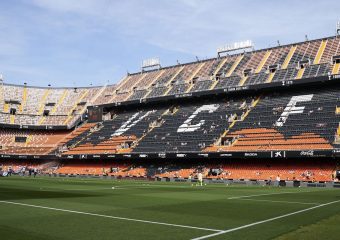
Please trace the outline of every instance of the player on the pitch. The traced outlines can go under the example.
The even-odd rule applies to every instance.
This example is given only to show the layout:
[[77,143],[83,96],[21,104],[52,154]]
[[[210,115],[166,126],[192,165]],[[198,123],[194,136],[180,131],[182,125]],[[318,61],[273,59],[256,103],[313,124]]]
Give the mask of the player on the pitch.
[[197,176],[198,178],[198,186],[203,186],[203,175],[200,171]]

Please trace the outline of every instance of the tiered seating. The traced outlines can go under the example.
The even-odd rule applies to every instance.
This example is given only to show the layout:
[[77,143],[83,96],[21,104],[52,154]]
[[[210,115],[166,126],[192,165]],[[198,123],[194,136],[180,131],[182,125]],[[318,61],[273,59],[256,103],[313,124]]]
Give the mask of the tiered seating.
[[147,73],[138,73],[136,74],[130,75],[123,80],[117,87],[116,92],[113,96],[111,102],[121,102],[127,100],[133,92],[133,90],[138,83],[143,81],[147,76]]
[[100,89],[99,89],[94,98],[94,102],[93,105],[99,105],[111,102],[113,101],[111,101],[114,95],[114,93],[117,87],[116,85],[108,85],[110,86],[105,86]]
[[223,78],[221,78],[215,87],[215,89],[220,88],[224,88],[237,86],[239,83],[241,79],[242,78],[238,75],[234,75],[234,76]]
[[267,73],[264,71],[261,72],[257,74],[251,75],[247,80],[245,84],[248,85],[252,85],[264,83],[268,77],[268,73]]
[[84,114],[88,106],[93,105],[96,99],[99,95],[97,95],[101,93],[99,88],[90,88],[84,90],[82,96],[81,94],[80,98],[76,99],[71,109],[69,110],[67,119],[65,120],[64,124],[69,126],[73,126],[75,122],[79,120],[78,117]]
[[202,63],[204,63],[203,65],[196,74],[197,77],[202,78],[210,78],[213,74],[213,72],[217,65],[219,61],[217,59],[213,59],[211,60],[207,60]]
[[5,113],[9,113],[10,109],[13,108],[19,111],[19,106],[21,105],[23,93],[23,87],[19,86],[8,85],[4,85],[3,87],[3,91],[4,97],[3,95],[4,101],[2,104],[3,107],[2,107],[1,111]]
[[282,47],[277,47],[273,49],[268,59],[265,64],[264,63],[263,69],[268,69],[269,66],[276,65],[282,66],[290,50],[291,46],[284,46]]
[[85,163],[76,162],[70,163],[64,163],[54,172],[59,174],[74,175],[107,175],[119,177],[146,177],[147,173],[146,167],[139,166],[135,166],[131,164],[127,163],[123,164],[119,163],[104,163],[100,162],[93,163],[95,162]]
[[60,145],[64,145],[64,144],[68,143],[69,146],[71,146],[76,143],[80,140],[82,139],[82,137],[89,133],[90,129],[96,126],[96,124],[94,123],[87,123],[76,129],[66,136],[60,143]]
[[[68,153],[76,154],[85,153],[118,153],[120,148],[139,153],[180,152],[219,151],[254,151],[332,149],[335,136],[340,120],[340,115],[336,115],[336,108],[339,104],[338,92],[340,92],[339,87],[327,88],[322,89],[298,90],[292,90],[274,94],[266,94],[261,97],[258,103],[255,99],[250,97],[245,100],[241,98],[212,100],[204,102],[187,103],[150,110],[146,109],[138,111],[116,112],[112,120],[106,121],[94,131],[88,131],[66,145],[70,146],[79,141],[77,146]],[[228,140],[229,144],[223,144],[222,138]],[[111,152],[106,148],[112,144]]]
[[190,82],[195,76],[200,69],[200,67],[201,63],[196,63],[192,64],[189,64],[184,66],[182,71],[181,71],[173,78],[168,90],[165,94],[166,95],[172,95],[184,93],[189,89],[189,86]]
[[87,154],[122,153],[131,151],[131,144],[135,142],[146,134],[152,127],[152,123],[156,121],[164,111],[164,109],[154,110],[122,113],[115,116],[113,120],[105,121],[101,125],[83,132],[67,143],[69,150],[65,154]]
[[147,89],[144,89],[140,90],[134,90],[134,93],[130,96],[129,100],[137,100],[142,98],[147,94],[148,90]]
[[[15,130],[10,130],[0,129],[0,147],[1,145],[0,152],[2,154],[22,154],[29,155],[46,154],[50,152],[58,147],[58,142],[62,140],[69,132],[41,131]],[[27,139],[21,142],[15,142],[15,137],[22,137]]]
[[[38,125],[38,123],[41,117],[36,115],[27,115],[17,114],[15,117],[14,124],[23,125]],[[55,122],[55,125],[59,125],[57,119]],[[55,118],[53,117],[52,117],[53,119]]]
[[133,142],[137,139],[136,138],[135,136],[127,136],[129,137],[121,136],[123,137],[118,136],[117,137],[113,137],[108,140],[104,141],[101,142],[95,145],[91,143],[89,143],[79,144],[72,148],[66,153],[69,154],[80,154],[78,155],[85,154],[109,154],[121,152],[130,152],[131,150],[128,144],[128,142]]
[[[124,112],[118,111],[112,120],[106,121],[96,129],[89,129],[77,135],[66,144],[70,152],[107,152],[106,148],[111,144],[115,146],[109,152],[130,151],[141,152],[168,151],[172,152],[183,151],[199,151],[219,141],[221,136],[234,139],[232,146],[210,146],[209,150],[260,150],[312,148],[327,149],[331,148],[339,121],[334,109],[338,106],[338,88],[328,89],[306,91],[296,90],[276,95],[265,94],[254,109],[250,109],[252,98],[247,98],[246,107],[242,107],[244,98],[210,100],[205,102],[178,104],[171,110],[172,106],[154,109],[131,110]],[[119,84],[102,87],[84,88],[44,88],[8,85],[1,86],[0,111],[0,123],[23,125],[47,125],[72,127],[80,118],[88,105],[108,103],[179,94],[214,89],[259,84],[272,81],[293,80],[312,77],[325,76],[334,71],[333,57],[340,54],[340,42],[337,37],[298,43],[298,44],[250,52],[212,59],[155,70],[127,75]],[[288,103],[295,97],[308,96],[312,99],[303,101],[303,110],[297,114],[289,112],[290,107]],[[23,146],[9,145],[10,140],[4,140],[8,152],[13,152],[11,148]],[[265,136],[256,135],[255,131],[265,131]],[[37,145],[43,147],[46,142],[37,141]],[[29,142],[24,146],[29,148]],[[189,130],[197,126],[196,130]],[[20,152],[28,150],[24,148]]]
[[133,92],[133,93],[129,98],[129,100],[135,100],[143,98],[148,92],[149,88],[154,81],[163,74],[162,73],[161,71],[155,71],[155,70],[153,71],[144,73],[145,77],[135,85]]
[[234,115],[241,116],[245,110],[239,109],[244,101],[221,101],[218,103],[213,103],[202,105],[185,105],[179,106],[161,117],[160,122],[162,122],[161,126],[155,128],[144,137],[134,149],[135,152],[167,152],[190,151],[199,151],[215,141],[229,126],[228,119],[230,115]]
[[220,75],[220,79],[216,85],[214,89],[230,87],[234,87],[238,86],[240,82],[244,75],[243,69],[244,70],[248,68],[244,68],[249,61],[251,57],[251,54],[247,53],[246,53],[245,54],[237,56],[238,55],[228,58],[228,59],[225,66],[222,67],[222,74]]
[[62,164],[55,172],[55,173],[69,175],[105,175],[110,172],[111,167],[116,164],[91,163],[80,163],[74,162],[76,163],[72,163]]
[[169,67],[171,68],[164,69],[164,73],[152,84],[152,87],[145,96],[147,98],[151,98],[156,97],[163,96],[168,89],[168,86],[172,80],[181,70],[181,68],[179,67]]
[[[128,75],[116,85],[94,88],[79,88],[75,90],[71,88],[41,88],[6,85],[0,90],[4,93],[0,102],[1,113],[9,113],[12,108],[16,110],[16,116],[2,117],[7,123],[18,124],[72,125],[88,104],[99,104],[154,97],[206,90],[257,84],[274,81],[290,80],[327,75],[329,73],[338,73],[340,64],[334,65],[333,57],[340,55],[340,39],[334,37],[325,39],[304,42],[293,45],[278,47],[228,56],[217,59],[211,59],[150,71],[132,74]],[[42,116],[44,110],[50,111],[51,118]],[[219,81],[214,81],[216,77]],[[270,66],[273,70],[269,71]]]
[[303,134],[297,136],[293,136],[290,138],[286,138],[280,133],[274,129],[256,128],[254,129],[246,129],[234,132],[227,135],[225,137],[236,138],[235,142],[230,146],[225,146],[217,148],[220,151],[252,151],[275,150],[299,150],[328,149],[332,149],[331,144],[325,139],[313,133],[309,133]]
[[156,85],[154,86],[163,86],[167,84],[168,84],[172,77],[174,77],[178,71],[179,71],[181,67],[180,67],[174,66],[176,67],[172,67],[165,69],[165,70],[164,74],[161,75],[154,84]]
[[39,173],[48,173],[56,169],[57,169],[58,163],[54,161],[34,160],[36,161],[20,160],[6,160],[8,159],[0,161],[0,172],[8,171],[12,170],[11,171],[16,174],[22,173],[28,170],[29,169],[37,169]]
[[[181,163],[166,163],[162,164],[152,163],[153,164],[146,163],[139,165],[128,163],[104,163],[100,161],[83,163],[77,161],[70,163],[66,162],[60,165],[55,173],[63,174],[84,175],[109,175],[119,177],[148,177],[171,178],[193,179],[197,178],[197,174],[201,172],[205,178],[212,179],[221,179],[225,180],[230,179],[237,180],[241,179],[254,180],[269,180],[276,181],[277,176],[286,181],[305,181],[309,182],[318,181],[332,181],[334,171],[336,168],[336,164],[329,160],[314,160],[313,164],[305,160],[298,161],[284,160],[277,160],[275,161],[256,159],[252,161],[241,160],[235,161],[226,161],[222,163],[195,163],[191,164]],[[7,163],[3,166],[17,166]]]
[[46,89],[42,88],[35,88],[27,87],[27,93],[26,104],[24,105],[22,110],[21,113],[27,115],[37,115],[40,106],[38,104],[43,97],[46,91]]
[[173,166],[173,165],[169,167],[165,166],[166,167],[161,167],[161,172],[155,175],[156,177],[165,178],[190,178],[194,179],[197,175],[197,173],[203,171],[203,176],[206,177],[208,176],[208,169],[201,169],[203,168],[201,166],[197,167],[198,166],[190,166],[186,167],[185,164],[182,166]]
[[219,175],[211,174],[207,178],[228,179],[239,179],[262,180],[270,180],[275,181],[278,175],[282,180],[314,181],[333,181],[332,175],[336,167],[335,164],[330,161],[314,160],[313,164],[307,161],[295,161],[293,162],[288,160],[278,161],[253,160],[252,162],[248,161],[241,161],[225,163],[218,166],[210,166],[211,169],[219,169]]
[[334,141],[334,137],[340,118],[335,112],[336,107],[339,102],[338,94],[339,88],[334,89],[325,89],[321,91],[316,89],[303,92],[291,92],[280,95],[269,95],[260,100],[258,105],[252,110],[244,120],[236,123],[231,130],[225,137],[231,139],[231,145],[223,146],[214,146],[206,149],[206,151],[247,151],[270,150],[294,150],[323,149],[332,149],[331,143]]
[[210,89],[211,85],[212,87],[213,82],[212,80],[203,78],[200,78],[196,80],[196,82],[190,91],[191,92],[196,92]]
[[195,92],[199,91],[208,90],[210,89],[214,82],[212,81],[214,77],[214,71],[220,62],[221,61],[217,59],[213,59],[213,60],[204,61],[202,66],[196,74],[197,77],[194,77],[192,85],[189,89],[189,92]]
[[[4,95],[0,102],[0,123],[23,125],[63,125],[72,126],[80,117],[84,112],[89,104],[93,104],[97,94],[103,89],[101,88],[79,88],[75,89],[69,88],[62,89],[42,88],[23,86],[3,85],[3,91]],[[15,114],[10,113],[11,109],[15,109]],[[45,116],[43,116],[44,111],[50,112]]]
[[285,69],[281,69],[277,70],[274,76],[272,81],[275,82],[281,81],[284,80],[294,80],[296,77],[298,72],[297,68],[293,67],[292,67]]
[[154,87],[148,96],[149,98],[154,97],[158,97],[164,95],[165,91],[166,92],[168,88],[167,86],[156,86],[158,87]]
[[185,93],[189,86],[188,84],[183,81],[179,81],[174,84],[173,85],[169,92],[167,92],[167,95],[171,95]]
[[124,168],[122,168],[116,172],[110,173],[110,175],[120,177],[146,177],[147,175],[147,170],[145,167],[139,166],[136,167],[132,165],[129,166]]
[[325,64],[321,64],[311,65],[306,67],[303,74],[303,78],[313,77],[322,76],[327,76],[330,71],[329,64],[330,63],[323,63]]
[[327,44],[325,49],[321,57],[321,58],[320,62],[322,63],[331,62],[333,56],[336,56],[340,54],[340,38],[329,38],[331,39],[327,39]]
[[321,41],[315,41],[313,42],[307,42],[297,45],[297,47],[289,63],[289,67],[297,67],[298,63],[302,61],[310,61],[312,64],[317,53],[319,45],[320,45]]

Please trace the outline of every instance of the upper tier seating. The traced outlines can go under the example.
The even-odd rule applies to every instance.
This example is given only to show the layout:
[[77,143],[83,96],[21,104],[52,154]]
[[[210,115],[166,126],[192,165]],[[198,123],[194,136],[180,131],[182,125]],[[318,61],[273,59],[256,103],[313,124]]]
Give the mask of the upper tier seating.
[[42,125],[63,126],[61,125],[72,127],[77,120],[84,114],[88,105],[92,105],[96,103],[96,101],[100,102],[99,95],[103,90],[103,88],[63,88],[58,89],[50,88],[43,88],[22,86],[6,85],[0,85],[0,123],[22,125]]
[[289,80],[297,81],[302,78],[309,78],[339,73],[340,65],[333,57],[338,57],[340,53],[340,38],[334,37],[304,42],[288,45],[231,55],[167,67],[149,71],[145,71],[126,75],[118,84],[89,88],[45,88],[9,85],[0,85],[0,123],[23,125],[57,125],[73,127],[85,112],[87,106],[109,103],[117,103],[130,100],[136,100],[189,93],[201,91],[259,84]]

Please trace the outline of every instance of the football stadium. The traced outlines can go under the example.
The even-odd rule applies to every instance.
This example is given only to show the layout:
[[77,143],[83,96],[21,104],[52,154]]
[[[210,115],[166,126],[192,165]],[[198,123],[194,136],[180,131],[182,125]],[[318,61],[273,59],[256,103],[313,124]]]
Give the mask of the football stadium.
[[[80,74],[74,86],[64,81],[42,82],[34,86],[27,82],[11,80],[12,72],[1,62],[0,102],[0,239],[213,239],[339,239],[340,202],[340,23],[334,18],[334,25],[329,27],[331,34],[312,38],[302,35],[300,41],[290,40],[284,44],[277,41],[273,46],[257,48],[252,40],[235,41],[220,46],[214,55],[163,65],[159,57],[144,58],[138,70],[123,74],[112,83],[84,85]],[[50,56],[42,55],[48,65]],[[200,2],[192,1],[191,7]],[[82,3],[74,1],[77,6]]]

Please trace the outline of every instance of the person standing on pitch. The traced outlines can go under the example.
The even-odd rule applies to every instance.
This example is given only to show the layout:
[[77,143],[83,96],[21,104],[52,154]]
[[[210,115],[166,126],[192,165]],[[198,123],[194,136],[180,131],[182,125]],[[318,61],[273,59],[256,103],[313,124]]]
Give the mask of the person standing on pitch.
[[280,182],[281,180],[279,175],[278,174],[276,178],[277,186],[280,187]]
[[198,175],[198,184],[199,186],[203,186],[203,176],[201,172],[199,172]]

